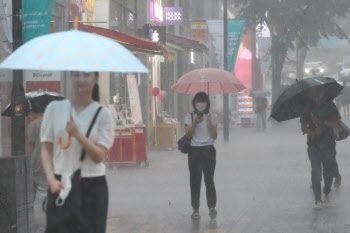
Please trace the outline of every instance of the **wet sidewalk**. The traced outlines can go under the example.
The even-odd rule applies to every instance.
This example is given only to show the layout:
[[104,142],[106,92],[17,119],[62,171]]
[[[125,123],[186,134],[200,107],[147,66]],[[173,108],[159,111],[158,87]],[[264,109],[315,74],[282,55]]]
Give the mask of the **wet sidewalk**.
[[[126,167],[108,169],[108,178],[110,199],[108,225],[108,233],[200,233],[204,232],[233,233],[327,233],[350,233],[350,197],[349,179],[350,175],[349,140],[338,143],[337,150],[337,157],[343,180],[341,188],[331,192],[330,203],[326,208],[319,211],[313,210],[314,202],[313,194],[309,186],[311,182],[311,170],[306,151],[306,136],[301,135],[299,122],[295,121],[269,129],[264,133],[256,133],[255,129],[246,129],[238,128],[232,130],[229,143],[223,144],[220,137],[216,145],[217,151],[217,164],[215,178],[218,200],[217,206],[218,214],[216,223],[209,220],[205,194],[204,183],[202,183],[201,204],[200,213],[202,217],[200,221],[192,221],[190,217],[192,211],[190,203],[189,175],[187,161],[187,156],[176,151],[154,151],[149,154],[150,166],[142,168]],[[41,232],[45,223],[43,214],[40,210],[40,199],[35,204],[35,212],[37,232]]]

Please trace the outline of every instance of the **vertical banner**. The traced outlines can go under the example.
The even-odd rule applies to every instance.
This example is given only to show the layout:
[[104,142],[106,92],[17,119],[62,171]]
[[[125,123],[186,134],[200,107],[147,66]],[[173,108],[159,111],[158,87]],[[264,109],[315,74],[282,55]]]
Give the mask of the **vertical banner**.
[[143,123],[141,107],[139,92],[137,80],[135,75],[128,75],[127,78],[128,89],[129,95],[130,104],[131,112],[131,117],[135,125],[136,124],[140,122]]
[[49,33],[53,4],[54,0],[22,0],[22,34],[24,43],[36,37],[47,34]]
[[243,19],[229,19],[227,22],[227,29],[228,33],[227,38],[228,43],[227,44],[228,48],[227,49],[227,53],[228,59],[227,57],[228,65],[228,71],[231,72],[234,70],[235,65],[239,48],[240,46],[243,33],[245,24],[245,20]]
[[224,24],[223,20],[207,20],[207,23],[210,36],[216,51],[217,61],[218,61],[219,69],[224,69]]
[[[227,27],[228,27],[228,67],[228,72],[232,72],[234,68],[237,56],[238,51],[241,43],[241,39],[244,31],[245,20],[239,19],[228,19]],[[210,36],[213,42],[214,46],[216,50],[217,58],[220,69],[224,69],[224,20],[208,20],[207,22]]]
[[[8,0],[0,0],[0,19],[3,31],[4,34],[6,39],[3,42],[4,49],[7,53],[11,53],[12,51],[13,36],[12,35],[12,1]],[[0,58],[0,62],[2,59],[3,58]]]

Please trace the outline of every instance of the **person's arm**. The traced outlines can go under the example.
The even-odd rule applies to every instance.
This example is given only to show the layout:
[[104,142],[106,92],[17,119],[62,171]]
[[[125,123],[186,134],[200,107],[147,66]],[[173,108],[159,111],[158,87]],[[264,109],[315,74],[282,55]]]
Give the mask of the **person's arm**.
[[340,127],[341,122],[339,121],[341,120],[329,121],[325,121],[321,120],[312,114],[312,119],[315,124],[320,125],[324,125],[331,128],[336,128]]
[[323,124],[324,125],[331,128],[339,128],[341,124],[341,121],[339,120],[335,121],[324,121]]
[[[215,140],[216,140],[218,135],[217,130],[217,126],[212,124],[214,123],[213,122],[211,114],[208,114],[207,119],[207,126],[210,132],[211,138]],[[215,121],[216,123],[216,119],[215,117]]]
[[59,193],[63,188],[63,186],[60,181],[57,180],[54,175],[53,168],[52,156],[53,152],[53,144],[48,142],[44,142],[42,143],[41,152],[42,162],[43,166],[46,176],[48,182],[52,193],[55,194]]
[[190,139],[192,138],[196,128],[199,123],[203,121],[203,116],[199,117],[198,115],[194,120],[191,126],[186,124],[185,127],[186,132],[186,136],[189,140]]
[[314,130],[309,129],[306,124],[301,124],[301,129],[304,134],[310,135],[312,136],[320,134],[321,132],[320,128],[317,128]]
[[211,127],[210,129],[209,127],[211,138],[215,140],[216,140],[218,135],[217,128],[218,127]]
[[91,158],[95,163],[99,163],[103,161],[108,153],[108,149],[102,145],[98,145],[93,142],[80,132],[78,128],[73,119],[72,119],[67,123],[66,130],[69,135],[70,135],[78,140],[78,141],[85,151]]

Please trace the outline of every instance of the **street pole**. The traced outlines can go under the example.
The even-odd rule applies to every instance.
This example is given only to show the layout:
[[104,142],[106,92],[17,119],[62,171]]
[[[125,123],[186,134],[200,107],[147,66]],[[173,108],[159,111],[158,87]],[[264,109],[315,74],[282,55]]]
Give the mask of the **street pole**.
[[[228,94],[224,94],[223,99],[223,103],[224,123],[224,127],[223,131],[224,135],[224,141],[227,142],[229,141],[230,121],[229,116],[230,116],[229,107],[229,96]],[[227,33],[228,35],[227,28],[227,0],[224,0],[224,68],[227,72],[228,68],[227,51]]]
[[[23,86],[23,74],[22,70],[13,70],[13,84],[11,98],[11,140],[12,156],[26,155],[25,147],[25,143],[26,139],[25,134],[25,113],[27,110],[27,106],[25,98],[25,94]],[[20,18],[21,12],[21,1],[13,0],[12,5],[13,39],[13,50],[15,50],[22,45],[22,26]]]
[[258,87],[258,74],[257,70],[258,64],[256,50],[256,28],[253,27],[251,33],[251,38],[252,56],[252,92],[257,91]]

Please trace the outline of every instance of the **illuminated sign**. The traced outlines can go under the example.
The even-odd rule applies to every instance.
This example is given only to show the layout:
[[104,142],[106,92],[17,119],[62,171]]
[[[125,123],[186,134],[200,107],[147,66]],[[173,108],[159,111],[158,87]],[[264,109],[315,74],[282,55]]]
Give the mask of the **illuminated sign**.
[[166,7],[164,8],[165,14],[165,21],[164,21],[166,25],[172,25],[181,24],[182,20],[182,8],[178,7]]
[[163,22],[164,13],[164,9],[163,8],[159,3],[151,1],[150,4],[150,14],[151,18],[157,21],[158,22]]

